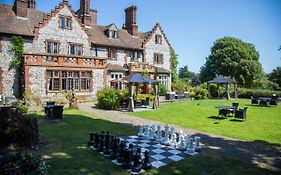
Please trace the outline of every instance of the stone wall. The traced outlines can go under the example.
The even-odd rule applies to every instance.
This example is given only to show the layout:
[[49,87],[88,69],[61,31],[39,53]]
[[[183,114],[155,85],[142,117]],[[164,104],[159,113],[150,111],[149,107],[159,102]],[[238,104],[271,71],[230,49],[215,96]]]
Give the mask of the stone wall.
[[[59,54],[68,54],[69,47],[69,43],[72,43],[83,44],[84,57],[85,56],[92,56],[93,54],[88,42],[88,38],[87,34],[83,31],[79,24],[75,19],[71,12],[67,6],[63,6],[65,7],[54,17],[43,27],[39,30],[40,35],[39,36],[37,40],[36,41],[35,39],[33,43],[28,43],[25,48],[25,52],[28,53],[46,53],[46,45],[45,41],[48,40],[55,40],[60,42],[59,50]],[[71,30],[67,29],[63,29],[59,28],[59,16],[61,15],[66,16],[70,16],[72,19],[72,28]]]
[[12,44],[9,38],[3,37],[2,40],[2,52],[0,52],[0,67],[2,68],[3,74],[3,82],[2,80],[3,86],[3,95],[6,96],[15,96],[17,97],[19,95],[18,90],[18,79],[17,74],[15,69],[9,70],[9,66],[11,61],[13,58],[13,53],[11,53],[10,48],[10,47]]
[[93,95],[96,96],[98,90],[100,90],[104,88],[105,88],[105,82],[104,78],[106,77],[105,74],[105,70],[103,69],[94,69],[92,73],[93,81]]
[[43,97],[46,96],[46,80],[45,78],[46,68],[42,67],[31,67],[29,71],[29,77],[30,75],[29,84],[30,91],[32,95],[35,95]]
[[[171,67],[170,58],[171,57],[169,44],[168,44],[159,27],[158,27],[153,35],[150,40],[146,43],[145,47],[145,51],[146,55],[145,56],[146,62],[147,62],[151,65],[158,66],[156,67],[161,67],[167,70],[170,70]],[[154,61],[154,53],[164,54],[163,55],[163,64],[155,64]],[[163,36],[162,37],[162,44],[156,44],[155,41],[155,34]]]

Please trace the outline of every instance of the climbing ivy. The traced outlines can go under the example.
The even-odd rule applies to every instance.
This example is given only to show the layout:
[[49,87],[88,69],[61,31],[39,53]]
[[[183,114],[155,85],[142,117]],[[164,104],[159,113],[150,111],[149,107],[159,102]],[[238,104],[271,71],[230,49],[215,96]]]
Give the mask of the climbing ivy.
[[178,56],[174,51],[172,55],[171,65],[172,73],[171,71],[172,75],[172,82],[175,82],[177,79],[178,78],[177,73],[177,67],[179,63],[178,58]]
[[[10,63],[9,68],[9,70],[13,69],[22,70],[23,61],[22,56],[23,58],[23,51],[24,47],[23,38],[20,36],[14,36],[11,38],[12,44],[10,47],[10,48],[14,55],[14,57]],[[21,70],[20,72],[22,72]]]

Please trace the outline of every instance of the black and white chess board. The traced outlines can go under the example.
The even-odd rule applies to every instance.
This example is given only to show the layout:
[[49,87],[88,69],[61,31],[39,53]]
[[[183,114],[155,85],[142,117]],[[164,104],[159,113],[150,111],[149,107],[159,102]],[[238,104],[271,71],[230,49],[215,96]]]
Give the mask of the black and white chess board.
[[[164,144],[158,143],[154,140],[144,139],[144,137],[134,136],[129,136],[127,137],[120,137],[120,141],[125,141],[126,143],[126,147],[129,147],[130,144],[132,144],[134,149],[140,148],[141,150],[141,159],[144,159],[144,153],[145,151],[149,151],[150,158],[150,162],[153,168],[159,168],[163,166],[165,166],[173,162],[179,161],[193,155],[198,154],[199,153],[195,152],[191,154],[189,154],[185,151],[180,151],[172,147],[163,145]],[[122,164],[117,162],[117,160],[112,160],[113,163],[119,166],[122,166]],[[91,147],[92,149],[97,150],[92,145]],[[144,170],[141,170],[141,172],[144,172]],[[102,152],[100,154],[104,155]]]

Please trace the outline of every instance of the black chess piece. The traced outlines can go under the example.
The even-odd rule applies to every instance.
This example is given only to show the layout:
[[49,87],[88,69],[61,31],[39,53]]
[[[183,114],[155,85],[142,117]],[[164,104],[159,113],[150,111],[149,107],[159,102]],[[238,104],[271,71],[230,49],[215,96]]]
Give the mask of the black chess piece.
[[117,161],[118,163],[122,163],[124,160],[124,153],[125,147],[126,145],[124,141],[123,141],[121,142],[120,142],[117,156]]
[[100,137],[98,133],[94,133],[94,139],[95,137],[94,142],[94,147],[96,150],[99,146],[100,142]]
[[89,132],[89,137],[88,146],[93,146],[94,145],[94,141],[95,137],[94,136],[94,132],[92,131],[93,132]]
[[112,149],[111,153],[111,157],[110,155],[111,160],[115,160],[117,157],[117,149],[118,151],[117,139],[115,138],[114,137],[112,142],[111,146],[112,144],[111,151]]
[[133,165],[131,169],[133,171],[131,172],[138,173],[142,170],[141,169],[140,162],[141,156],[137,151],[133,156]]
[[105,140],[104,144],[104,148],[103,153],[105,155],[110,155],[109,146],[110,142],[109,144],[109,140]]
[[149,151],[145,151],[144,156],[144,160],[142,165],[142,169],[147,170],[152,168],[152,166],[150,162],[150,158]]
[[124,152],[124,160],[122,164],[122,167],[125,169],[129,169],[130,167],[130,161],[131,163],[130,156],[130,151],[127,149],[125,149]]
[[99,152],[103,152],[104,148],[104,134],[102,134],[104,133],[100,134],[100,139],[98,149]]

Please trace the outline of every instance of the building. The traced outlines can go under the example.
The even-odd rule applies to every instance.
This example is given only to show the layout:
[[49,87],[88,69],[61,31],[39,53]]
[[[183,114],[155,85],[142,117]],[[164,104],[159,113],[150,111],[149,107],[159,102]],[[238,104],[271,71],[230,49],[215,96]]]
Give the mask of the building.
[[[0,3],[0,94],[7,96],[19,96],[20,89],[24,90],[28,89],[32,94],[44,97],[51,97],[56,93],[74,89],[77,95],[87,97],[91,97],[95,96],[98,90],[110,86],[110,80],[126,76],[133,73],[148,72],[152,78],[156,78],[170,90],[171,86],[171,66],[172,48],[158,22],[150,32],[139,32],[137,22],[137,6],[132,6],[125,9],[125,22],[121,29],[112,23],[106,26],[97,25],[97,11],[90,9],[90,0],[80,0],[80,10],[74,11],[68,1],[64,0],[49,13],[45,13],[35,9],[36,4],[36,0],[15,0],[14,5],[12,6]],[[9,51],[12,43],[10,38],[15,35],[24,37],[24,52],[23,57],[24,61],[22,85],[20,85],[16,70],[9,70],[10,63],[13,58],[13,54]]]

